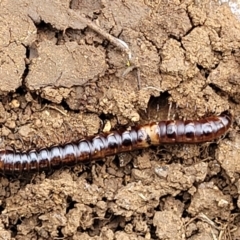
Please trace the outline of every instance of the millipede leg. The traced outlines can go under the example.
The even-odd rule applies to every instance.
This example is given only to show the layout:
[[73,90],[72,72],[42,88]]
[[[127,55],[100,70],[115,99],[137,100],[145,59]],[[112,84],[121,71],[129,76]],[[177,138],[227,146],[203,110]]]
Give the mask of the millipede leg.
[[170,102],[169,105],[168,113],[167,120],[170,120],[170,116],[172,107],[172,102]]

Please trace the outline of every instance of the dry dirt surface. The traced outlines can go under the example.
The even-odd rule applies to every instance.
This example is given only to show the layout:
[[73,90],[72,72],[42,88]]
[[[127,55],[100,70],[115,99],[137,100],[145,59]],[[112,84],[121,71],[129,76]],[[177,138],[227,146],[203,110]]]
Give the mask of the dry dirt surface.
[[[218,1],[198,0],[111,0],[41,0],[0,0],[0,97],[0,149],[12,148],[21,151],[61,144],[76,140],[86,135],[93,135],[99,132],[156,120],[164,120],[168,117],[175,118],[195,119],[229,110],[234,114],[232,129],[221,139],[212,143],[187,145],[165,145],[110,157],[97,162],[67,167],[54,171],[8,176],[0,175],[0,239],[155,239],[189,239],[193,240],[228,239],[240,239],[240,136],[239,132],[240,120],[240,23],[230,10],[227,4],[220,5]],[[122,40],[130,47],[132,58],[89,25],[82,19],[86,19],[102,31]]]

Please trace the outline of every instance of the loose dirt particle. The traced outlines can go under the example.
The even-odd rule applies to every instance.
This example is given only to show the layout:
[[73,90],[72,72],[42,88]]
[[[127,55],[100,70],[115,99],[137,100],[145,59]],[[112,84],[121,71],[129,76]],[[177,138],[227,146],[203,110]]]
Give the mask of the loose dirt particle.
[[172,213],[172,211],[168,211],[167,210],[163,211],[160,211],[162,212],[157,211],[154,216],[153,221],[153,225],[157,228],[156,233],[160,240],[161,239],[185,239],[184,231],[183,228],[183,224],[181,221],[180,217]]
[[208,218],[212,219],[218,217],[225,220],[229,218],[231,209],[232,209],[232,203],[231,199],[229,195],[224,195],[214,184],[210,182],[209,183],[205,182],[207,183],[202,183],[199,187],[197,192],[193,195],[192,201],[189,207],[188,211],[194,216],[199,213],[204,213]]

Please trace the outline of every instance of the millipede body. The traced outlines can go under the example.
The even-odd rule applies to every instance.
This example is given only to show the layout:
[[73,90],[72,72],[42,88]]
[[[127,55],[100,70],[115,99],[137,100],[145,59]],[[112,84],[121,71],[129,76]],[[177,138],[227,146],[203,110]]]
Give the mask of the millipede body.
[[139,126],[133,126],[130,130],[109,132],[82,139],[76,142],[68,143],[59,146],[55,146],[38,150],[33,150],[26,152],[19,152],[11,150],[0,150],[0,172],[7,174],[13,174],[34,171],[48,170],[58,168],[62,166],[75,164],[87,161],[101,159],[107,156],[149,147],[149,146],[158,145],[166,143],[200,143],[212,141],[225,133],[229,128],[232,122],[232,117],[229,113],[225,112],[220,115],[208,117],[200,120],[188,120],[184,121],[180,120],[161,121]]

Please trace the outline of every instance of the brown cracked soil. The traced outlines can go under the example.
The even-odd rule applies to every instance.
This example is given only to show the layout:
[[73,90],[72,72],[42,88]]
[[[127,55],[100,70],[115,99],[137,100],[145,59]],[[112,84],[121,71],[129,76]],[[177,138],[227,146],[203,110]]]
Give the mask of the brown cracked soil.
[[[226,4],[221,5],[218,1],[174,0],[170,1],[132,0],[103,1],[87,0],[41,0],[1,0],[0,5],[0,57],[1,61],[0,108],[0,148],[10,147],[21,151],[64,143],[78,139],[85,135],[92,135],[102,131],[149,121],[166,119],[169,113],[171,118],[200,118],[210,114],[217,114],[230,109],[234,115],[234,123],[229,133],[217,142],[198,145],[166,145],[111,157],[95,163],[63,168],[53,172],[43,172],[19,176],[2,176],[0,182],[0,239],[189,239],[193,240],[228,239],[240,239],[239,193],[240,189],[240,136],[239,132],[240,94],[240,23]],[[133,56],[130,62],[127,55],[81,20],[79,16],[89,20],[102,30],[126,42],[129,46]],[[169,103],[173,103],[170,111]]]

